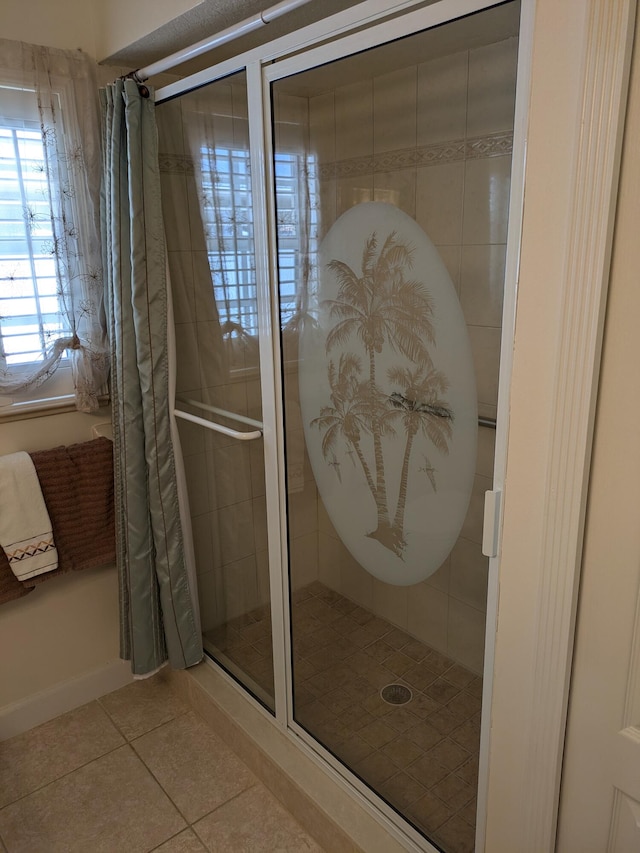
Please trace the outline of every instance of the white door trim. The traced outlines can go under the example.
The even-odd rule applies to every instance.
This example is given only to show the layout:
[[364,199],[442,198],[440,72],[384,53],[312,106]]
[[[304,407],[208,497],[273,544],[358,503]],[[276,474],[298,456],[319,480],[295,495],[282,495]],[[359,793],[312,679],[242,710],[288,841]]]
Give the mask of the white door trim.
[[511,392],[511,411],[506,473],[490,745],[486,851],[553,851],[554,847],[559,790],[596,391],[628,75],[635,0],[538,0],[536,7],[522,242]]

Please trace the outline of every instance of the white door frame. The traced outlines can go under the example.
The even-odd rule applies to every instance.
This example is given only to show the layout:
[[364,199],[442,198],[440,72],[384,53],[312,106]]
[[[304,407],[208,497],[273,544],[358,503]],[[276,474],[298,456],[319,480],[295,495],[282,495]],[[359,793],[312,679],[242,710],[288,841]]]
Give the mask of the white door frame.
[[524,205],[503,516],[489,762],[486,850],[543,853],[554,850],[560,780],[595,403],[631,44],[636,0],[536,0]]
[[[559,788],[594,409],[611,242],[612,227],[635,0],[522,0],[525,20],[529,20],[533,32],[524,205],[513,352],[502,361],[513,364],[511,380],[501,392],[498,413],[507,450],[499,554],[491,563],[495,623],[488,623],[488,655],[495,654],[494,677],[485,697],[491,700],[490,727],[485,729],[484,749],[489,754],[485,846],[488,853],[526,851],[541,853],[554,850]],[[369,0],[347,11],[156,92],[158,103],[257,61],[268,61],[368,21],[414,6],[417,0],[393,3]],[[442,0],[441,8],[461,9],[465,0]]]

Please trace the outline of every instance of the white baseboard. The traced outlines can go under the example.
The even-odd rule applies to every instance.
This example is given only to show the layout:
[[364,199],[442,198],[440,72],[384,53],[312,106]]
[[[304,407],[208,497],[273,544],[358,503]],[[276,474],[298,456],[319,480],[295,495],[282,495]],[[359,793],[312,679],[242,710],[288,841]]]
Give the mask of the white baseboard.
[[57,684],[51,688],[40,692],[0,709],[0,742],[28,730],[57,716],[85,704],[125,685],[133,680],[129,663],[116,659],[99,668],[72,679]]

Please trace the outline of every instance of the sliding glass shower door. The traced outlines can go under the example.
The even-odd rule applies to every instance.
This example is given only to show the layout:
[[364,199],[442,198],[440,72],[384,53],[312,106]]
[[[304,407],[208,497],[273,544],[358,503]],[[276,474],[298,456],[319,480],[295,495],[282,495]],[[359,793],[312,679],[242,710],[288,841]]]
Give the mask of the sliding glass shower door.
[[432,842],[445,851],[474,850],[488,562],[481,552],[483,495],[492,482],[520,3],[512,2],[368,50],[293,73],[271,71],[284,426],[294,722]]
[[[512,0],[442,24],[445,4],[433,4],[322,45],[262,64],[255,51],[196,76],[185,95],[173,83],[158,110],[163,198],[176,333],[177,387],[175,406],[185,464],[205,649],[208,655],[268,709],[298,744],[300,738],[364,794],[420,848],[472,852],[476,822],[489,561],[482,553],[483,497],[492,490],[520,6]],[[425,16],[435,25],[423,31]]]
[[163,200],[176,331],[177,369],[176,411],[185,463],[205,650],[272,712],[275,708],[262,421],[262,398],[256,282],[246,76],[243,71],[188,94],[158,109]]

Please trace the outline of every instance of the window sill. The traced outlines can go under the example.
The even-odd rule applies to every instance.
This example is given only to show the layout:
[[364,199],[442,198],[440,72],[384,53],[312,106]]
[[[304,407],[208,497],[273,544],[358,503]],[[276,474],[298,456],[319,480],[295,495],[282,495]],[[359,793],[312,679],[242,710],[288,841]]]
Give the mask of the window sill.
[[[15,403],[0,408],[0,424],[10,422],[73,412],[77,411],[72,395],[60,395],[62,396]],[[102,395],[99,399],[100,408],[108,406],[110,401],[108,395]]]

